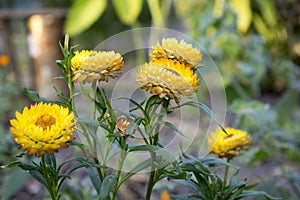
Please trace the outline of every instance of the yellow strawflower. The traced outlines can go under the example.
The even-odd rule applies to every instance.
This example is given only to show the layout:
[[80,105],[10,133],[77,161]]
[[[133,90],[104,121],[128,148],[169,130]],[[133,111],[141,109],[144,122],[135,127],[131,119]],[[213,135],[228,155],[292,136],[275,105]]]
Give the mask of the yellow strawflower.
[[123,58],[120,54],[113,51],[92,51],[84,50],[80,52],[76,51],[74,56],[71,61],[72,76],[72,80],[75,82],[91,83],[97,80],[102,81],[108,81],[108,77],[115,78],[119,74],[121,74],[121,70],[124,65]]
[[178,103],[179,103],[181,95],[186,96],[190,96],[198,90],[196,89],[200,87],[198,83],[199,80],[197,75],[195,74],[193,70],[187,67],[183,64],[181,64],[172,60],[164,59],[155,60],[145,64],[140,67],[136,75],[136,79],[138,84],[142,85],[142,89],[148,91],[152,94],[155,94],[162,98],[165,96],[170,97],[168,98],[173,99]]
[[232,128],[227,128],[225,129],[228,134],[228,135],[221,129],[219,129],[214,132],[212,132],[208,138],[207,143],[211,150],[210,153],[217,154],[220,158],[225,157],[226,157],[230,159],[241,154],[239,152],[247,146],[251,144],[251,137],[247,132],[240,130],[239,130]]
[[74,115],[71,111],[71,114],[68,109],[63,107],[56,104],[51,104],[39,103],[31,106],[30,108],[26,107],[24,108],[22,113],[16,112],[16,119],[10,120],[11,126],[10,130],[13,135],[12,140],[19,144],[20,144],[19,149],[27,149],[27,152],[29,155],[34,154],[39,157],[44,153],[52,154],[58,151],[59,148],[64,148],[68,147],[67,142],[68,142],[74,139],[72,135],[75,130],[75,126]]
[[154,60],[160,59],[163,58],[170,59],[181,63],[184,64],[189,67],[193,67],[197,65],[202,59],[202,55],[200,51],[196,48],[193,48],[191,44],[188,44],[182,40],[179,42],[174,38],[166,38],[162,39],[162,44],[158,43],[157,44],[157,45],[152,47],[153,52],[149,56]]

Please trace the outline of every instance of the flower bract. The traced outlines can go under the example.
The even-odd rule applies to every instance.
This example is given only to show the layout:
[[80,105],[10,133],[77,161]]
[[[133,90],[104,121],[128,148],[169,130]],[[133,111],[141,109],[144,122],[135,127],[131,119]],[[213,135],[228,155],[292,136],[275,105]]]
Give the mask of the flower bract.
[[84,50],[80,52],[76,51],[74,56],[71,61],[72,76],[72,80],[75,82],[91,83],[97,80],[102,81],[108,81],[108,77],[115,78],[119,74],[121,74],[121,70],[124,64],[123,58],[120,54],[113,51],[92,51]]
[[75,138],[71,137],[75,130],[74,114],[67,109],[63,107],[56,104],[50,104],[40,103],[31,106],[30,108],[26,107],[24,108],[22,113],[16,112],[16,119],[10,120],[11,126],[10,130],[13,135],[12,139],[20,145],[18,149],[27,149],[28,155],[35,154],[36,156],[40,156],[44,153],[52,154],[58,151],[59,148],[64,148],[68,147],[67,143]]
[[202,59],[202,55],[200,51],[198,49],[194,48],[193,48],[191,44],[188,44],[182,40],[179,42],[174,38],[165,38],[162,40],[162,44],[158,43],[157,44],[157,45],[152,47],[153,52],[149,56],[154,60],[160,59],[163,58],[170,59],[184,64],[187,66],[193,67],[197,65]]
[[198,90],[199,86],[198,81],[199,81],[198,77],[191,68],[187,67],[183,64],[181,64],[172,60],[166,59],[162,59],[158,60],[155,60],[145,64],[140,67],[136,75],[137,77],[136,79],[138,84],[142,85],[142,89],[144,89],[152,94],[155,94],[162,98],[165,96],[170,97],[168,98],[173,99],[178,103],[179,103],[181,95],[186,96],[190,96]]
[[211,149],[210,153],[217,154],[220,158],[225,157],[226,157],[230,159],[241,154],[239,152],[247,146],[251,144],[251,136],[246,132],[242,130],[238,130],[233,128],[227,128],[225,129],[227,133],[227,134],[221,129],[219,129],[214,132],[212,132],[208,138],[207,143],[208,145]]

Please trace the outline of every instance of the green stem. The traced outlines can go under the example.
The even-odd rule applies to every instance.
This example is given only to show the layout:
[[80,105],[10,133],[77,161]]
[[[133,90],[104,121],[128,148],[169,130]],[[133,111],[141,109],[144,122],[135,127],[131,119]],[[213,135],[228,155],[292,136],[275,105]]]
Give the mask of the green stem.
[[92,88],[94,89],[93,94],[93,101],[94,99],[93,106],[93,119],[96,120],[96,109],[97,111],[96,104],[96,98],[98,85],[98,81],[95,83],[93,83]]
[[[94,153],[95,152],[97,152],[97,143],[96,138],[93,137],[93,147],[92,147],[94,151],[93,153],[93,157],[94,161],[96,164],[100,164],[99,160],[98,159]],[[95,83],[93,83],[93,89],[94,87],[93,95],[94,95],[93,97],[94,101],[96,101],[97,90],[98,86],[98,81]],[[93,119],[96,120],[97,120],[96,110],[97,111],[96,103],[97,102],[93,102]],[[99,177],[102,182],[104,178],[104,177],[100,168],[98,166],[97,168],[97,172]],[[98,127],[96,125],[94,128],[95,133],[96,135],[97,131]]]
[[[152,191],[154,186],[156,182],[155,177],[157,172],[156,169],[156,152],[150,152],[151,160],[151,170],[148,182],[148,184],[146,196],[146,200],[150,200]],[[149,133],[150,139],[153,138],[152,142],[151,144],[155,146],[158,144],[159,139],[159,135],[160,125],[156,125],[153,136],[152,133]],[[151,122],[149,123],[157,123],[163,120],[164,115],[158,115],[158,118],[156,122],[152,117],[151,118]],[[158,105],[154,105],[153,107],[156,108],[150,111],[150,116],[154,116],[158,114],[156,114],[158,107]],[[147,129],[147,131],[151,131],[153,126],[150,126],[149,124],[150,129]],[[161,109],[166,109],[163,107],[161,107]],[[151,140],[150,141],[151,143]]]
[[[58,190],[58,184],[53,176],[53,174],[49,173],[48,170],[45,160],[45,154],[43,154],[41,159],[42,175],[44,177],[45,183],[47,185],[45,185],[50,195],[52,200],[57,200],[59,199]],[[53,167],[52,165],[51,167]]]
[[[226,164],[225,168],[223,182],[223,188],[224,190],[227,184],[227,179],[229,168],[228,164],[227,166]],[[227,162],[230,162],[230,160],[231,159],[227,158]]]
[[120,155],[118,163],[118,168],[116,176],[117,176],[117,181],[115,185],[113,193],[112,200],[115,200],[119,186],[118,182],[119,182],[121,174],[125,159],[127,155],[127,148],[126,139],[125,137],[121,137],[121,143],[120,141],[121,146],[120,151]]
[[154,152],[150,152],[151,158],[151,170],[148,182],[148,184],[146,196],[146,200],[150,200],[152,191],[155,183],[154,180],[156,173],[155,160],[156,162],[156,153]]

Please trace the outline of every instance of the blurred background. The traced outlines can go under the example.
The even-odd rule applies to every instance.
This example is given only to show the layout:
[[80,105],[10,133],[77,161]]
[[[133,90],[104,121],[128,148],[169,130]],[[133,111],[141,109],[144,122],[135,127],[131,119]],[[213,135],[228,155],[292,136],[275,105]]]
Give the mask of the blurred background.
[[[14,117],[15,111],[30,103],[23,94],[22,87],[26,87],[39,92],[42,97],[55,98],[52,85],[64,90],[66,86],[58,80],[50,80],[61,74],[54,60],[62,58],[57,41],[62,41],[66,32],[70,34],[72,45],[80,44],[79,49],[92,49],[97,44],[111,36],[129,29],[153,26],[169,28],[189,35],[203,46],[219,68],[225,85],[228,111],[226,125],[246,130],[253,136],[253,146],[244,155],[234,160],[234,164],[240,167],[240,178],[247,177],[251,183],[258,183],[256,189],[265,191],[272,195],[281,197],[288,200],[300,199],[300,111],[299,107],[300,73],[300,1],[296,0],[88,0],[0,0],[0,165],[6,164],[14,160],[18,152],[17,147],[10,139],[9,128],[9,120]],[[41,199],[46,198],[41,186],[17,169],[0,170],[0,199]],[[72,191],[81,190],[70,184],[65,195],[72,200]],[[82,195],[88,191],[80,191]]]

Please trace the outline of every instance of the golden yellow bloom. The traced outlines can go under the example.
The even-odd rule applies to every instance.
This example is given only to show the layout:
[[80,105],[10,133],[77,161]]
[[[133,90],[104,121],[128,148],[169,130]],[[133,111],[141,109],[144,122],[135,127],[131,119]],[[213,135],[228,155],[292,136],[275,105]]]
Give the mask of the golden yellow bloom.
[[48,104],[40,103],[31,106],[30,108],[26,107],[24,108],[22,113],[16,112],[16,119],[10,120],[11,126],[10,130],[13,135],[12,139],[17,143],[20,144],[19,149],[27,149],[27,152],[29,155],[34,154],[37,156],[41,156],[45,152],[51,154],[58,151],[59,148],[64,148],[68,147],[67,142],[73,140],[72,135],[75,129],[74,113],[69,113],[68,109],[63,107],[56,104]]
[[165,190],[161,193],[160,198],[162,200],[170,200],[170,196],[167,190]]
[[152,47],[153,52],[149,56],[154,60],[164,58],[171,59],[186,65],[186,66],[193,67],[197,65],[202,59],[202,55],[200,51],[197,49],[192,47],[192,45],[190,44],[185,43],[183,39],[179,42],[174,38],[165,38],[162,40],[162,44],[161,46],[158,42],[156,46]]
[[101,52],[84,50],[80,52],[77,51],[71,61],[72,75],[73,75],[72,80],[76,82],[90,83],[96,80],[103,81],[108,81],[108,77],[116,78],[117,74],[121,74],[121,70],[124,64],[123,58],[120,54],[113,51],[103,51]]
[[228,135],[221,129],[219,129],[214,132],[210,134],[207,141],[208,145],[211,149],[210,153],[217,154],[220,158],[224,157],[231,158],[240,155],[240,151],[246,146],[251,144],[251,137],[247,132],[240,130],[239,130],[232,128],[227,128],[225,129],[228,134]]
[[159,60],[155,60],[145,64],[140,67],[136,75],[137,77],[136,79],[138,84],[142,85],[142,89],[144,89],[152,94],[157,94],[161,98],[167,95],[170,99],[174,99],[178,104],[180,99],[180,95],[189,96],[196,92],[199,87],[198,81],[200,81],[194,71],[184,65],[174,61],[166,59],[161,59]]

